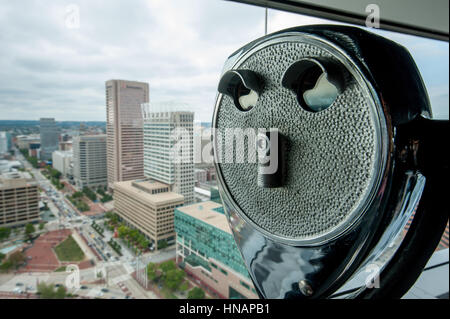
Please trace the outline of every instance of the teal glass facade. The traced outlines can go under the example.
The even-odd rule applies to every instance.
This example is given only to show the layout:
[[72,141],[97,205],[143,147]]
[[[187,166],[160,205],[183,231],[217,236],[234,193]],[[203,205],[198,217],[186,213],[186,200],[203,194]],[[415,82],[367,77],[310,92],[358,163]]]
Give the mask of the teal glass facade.
[[[212,258],[227,266],[248,278],[249,276],[241,256],[232,235],[198,219],[184,213],[175,208],[174,215],[175,230],[177,234],[177,241],[183,244],[183,238],[185,246],[189,246],[189,241],[191,241],[191,249],[196,251],[205,258]],[[216,214],[223,214],[223,210],[215,209]],[[190,263],[189,256],[185,261]]]

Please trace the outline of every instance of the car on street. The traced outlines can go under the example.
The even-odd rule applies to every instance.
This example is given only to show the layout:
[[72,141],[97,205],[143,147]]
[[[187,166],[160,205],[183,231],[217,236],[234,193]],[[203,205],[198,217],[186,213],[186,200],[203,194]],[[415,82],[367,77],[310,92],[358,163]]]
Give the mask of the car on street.
[[21,288],[20,287],[16,287],[13,291],[15,293],[20,293],[21,294],[23,292]]

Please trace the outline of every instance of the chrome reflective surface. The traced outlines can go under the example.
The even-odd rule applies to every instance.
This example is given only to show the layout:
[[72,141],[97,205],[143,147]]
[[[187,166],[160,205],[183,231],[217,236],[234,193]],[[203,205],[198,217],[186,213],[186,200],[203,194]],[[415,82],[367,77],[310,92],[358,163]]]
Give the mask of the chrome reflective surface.
[[[395,211],[392,217],[392,222],[389,224],[381,238],[370,254],[354,274],[336,293],[337,294],[345,291],[350,288],[362,283],[370,285],[370,275],[376,280],[379,275],[396,252],[409,228],[407,225],[408,222],[414,214],[424,189],[426,181],[426,178],[420,173],[410,171],[406,173],[403,191],[399,196],[399,201]],[[346,298],[355,298],[364,287],[348,295]]]
[[[363,52],[349,40],[351,35],[358,34],[358,29],[348,30],[349,38],[329,31],[329,26],[321,26],[317,30],[313,27],[300,27],[268,36],[253,42],[235,52],[225,63],[223,73],[233,68],[245,54],[250,54],[263,42],[269,44],[290,33],[297,35],[305,31],[308,37],[317,38],[326,42],[321,36],[326,35],[328,40],[336,38],[332,45],[340,52],[353,51],[349,58],[355,65],[366,85],[371,88],[372,98],[376,101],[381,101],[380,111],[382,144],[383,168],[380,172],[370,200],[359,217],[351,226],[340,232],[338,236],[328,238],[324,241],[302,244],[285,241],[261,230],[240,212],[222,179],[219,165],[215,163],[219,184],[219,189],[226,214],[237,244],[256,289],[262,298],[327,298],[363,273],[368,265],[376,263],[382,270],[395,253],[403,238],[402,233],[420,198],[425,184],[425,178],[416,171],[412,171],[405,165],[399,165],[397,159],[400,151],[404,149],[403,142],[398,140],[396,134],[396,125],[409,122],[420,114],[426,117],[431,115],[428,98],[422,88],[420,74],[414,74],[415,65],[411,63],[412,78],[410,83],[400,84],[401,88],[410,86],[419,88],[415,94],[420,98],[414,98],[415,104],[412,108],[406,102],[402,104],[394,103],[401,97],[388,96],[389,104],[380,90],[380,80],[393,70],[384,67],[372,74],[378,63],[385,63],[374,58],[365,60]],[[299,282],[308,282],[308,289],[301,291]],[[408,56],[407,50],[397,49],[399,54]],[[366,44],[371,40],[362,38],[368,48],[376,44]],[[217,109],[217,103],[213,121],[214,128]],[[345,49],[341,49],[337,43],[346,45]],[[389,89],[382,85],[385,93]],[[406,64],[413,60],[406,60]],[[217,101],[221,100],[218,94]]]

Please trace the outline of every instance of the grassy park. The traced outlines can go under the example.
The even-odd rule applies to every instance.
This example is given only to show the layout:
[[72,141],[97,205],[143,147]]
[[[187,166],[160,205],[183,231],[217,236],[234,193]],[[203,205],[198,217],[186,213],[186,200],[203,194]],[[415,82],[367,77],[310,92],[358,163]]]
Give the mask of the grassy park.
[[56,254],[59,260],[65,262],[75,262],[82,261],[85,257],[84,253],[83,252],[72,236],[70,236],[54,248]]

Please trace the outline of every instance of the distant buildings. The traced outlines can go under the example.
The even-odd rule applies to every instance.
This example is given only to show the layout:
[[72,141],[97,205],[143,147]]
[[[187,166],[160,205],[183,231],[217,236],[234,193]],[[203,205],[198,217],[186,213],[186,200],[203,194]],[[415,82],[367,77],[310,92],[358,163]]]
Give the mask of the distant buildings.
[[71,141],[63,141],[59,143],[59,150],[62,151],[68,151],[72,150],[73,144],[74,143],[70,140]]
[[192,203],[194,200],[194,172],[193,149],[193,127],[194,113],[181,111],[171,112],[153,112],[149,109],[149,105],[143,105],[144,123],[144,172],[145,176],[167,184],[171,186],[172,191],[183,195],[186,203]]
[[212,152],[211,132],[212,132],[210,127],[205,127],[197,123],[194,127],[194,144],[193,142],[195,164],[196,168],[200,168],[211,167],[213,166],[212,155],[211,150]]
[[107,173],[106,162],[107,162],[106,149],[107,137],[104,133],[99,135],[95,135],[75,136],[73,142],[73,178],[78,188],[88,187],[105,186],[107,183]]
[[133,180],[143,178],[144,174],[143,169],[143,136],[141,104],[149,102],[149,87],[148,83],[120,80],[110,80],[105,82],[107,120],[106,124],[107,140],[107,166],[108,186],[111,188],[115,182]]
[[0,227],[9,226],[15,226],[39,220],[39,192],[37,183],[34,181],[29,173],[21,172],[12,172],[8,173],[0,174]]
[[62,175],[66,177],[72,174],[70,174],[71,166],[73,159],[73,152],[71,151],[54,151],[52,154],[52,167],[62,173]]
[[237,248],[221,204],[219,200],[213,200],[180,207],[175,209],[176,251],[177,262],[184,270],[201,282],[222,298],[258,298],[241,256]]
[[28,146],[28,156],[36,157],[38,160],[40,157],[40,143],[29,143]]
[[0,174],[9,172],[16,171],[20,168],[23,168],[23,164],[19,161],[15,160],[14,161],[10,160],[6,160],[0,159]]
[[52,159],[52,153],[58,149],[59,139],[59,129],[54,119],[55,118],[40,118],[40,136],[41,150],[40,154],[41,156],[41,160],[47,161]]
[[195,169],[202,170],[206,171],[206,181],[203,180],[203,176],[198,176],[199,173],[196,173],[196,181],[200,184],[213,182],[213,185],[216,180],[216,175],[215,168],[213,162],[212,150],[211,133],[211,128],[200,125],[197,124],[194,128],[194,155]]
[[16,143],[18,148],[21,149],[29,149],[31,143],[32,144],[39,144],[39,148],[40,146],[40,135],[19,135],[21,136],[16,136]]
[[184,201],[183,196],[169,191],[169,185],[154,181],[142,180],[140,181],[132,181],[116,182],[114,185],[114,210],[126,223],[142,232],[157,248],[159,243],[163,240],[170,244],[174,243],[175,239],[174,220],[174,209],[182,205]]
[[194,169],[195,178],[195,182],[198,183],[205,183],[207,180],[207,175],[208,177],[207,170],[205,169]]
[[12,145],[12,141],[11,134],[7,132],[0,132],[0,155],[3,154],[5,154],[11,149]]

